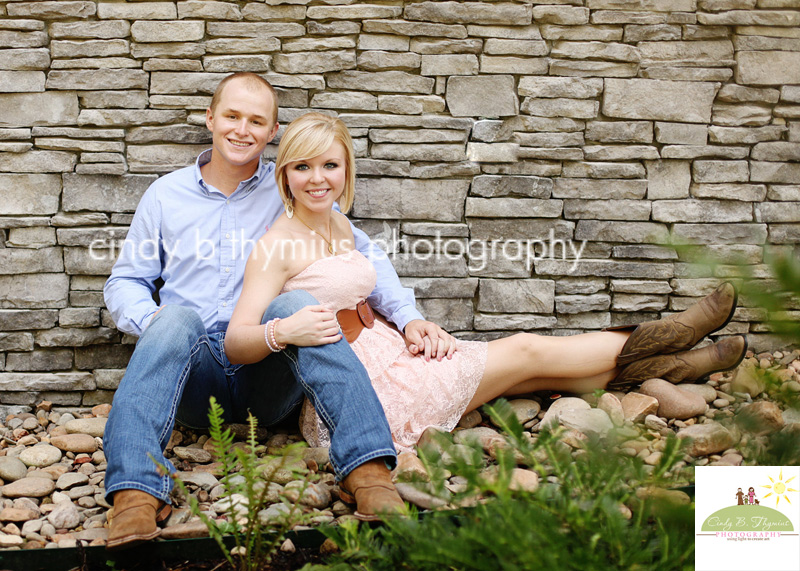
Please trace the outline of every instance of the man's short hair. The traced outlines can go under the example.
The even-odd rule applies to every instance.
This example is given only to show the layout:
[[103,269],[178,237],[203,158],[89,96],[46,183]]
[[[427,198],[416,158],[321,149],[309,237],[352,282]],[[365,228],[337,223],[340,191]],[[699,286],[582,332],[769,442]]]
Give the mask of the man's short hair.
[[271,93],[274,105],[273,104],[272,119],[273,123],[277,123],[278,117],[278,99],[276,91],[272,85],[264,78],[252,72],[236,72],[224,78],[218,85],[213,95],[209,107],[213,115],[218,104],[225,86],[233,80],[242,79],[249,89],[254,89],[265,88]]

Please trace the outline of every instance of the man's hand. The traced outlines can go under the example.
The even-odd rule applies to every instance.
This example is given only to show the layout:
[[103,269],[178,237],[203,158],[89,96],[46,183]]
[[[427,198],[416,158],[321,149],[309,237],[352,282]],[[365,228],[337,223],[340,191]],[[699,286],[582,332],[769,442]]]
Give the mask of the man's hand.
[[316,346],[338,342],[342,337],[335,313],[322,305],[305,306],[289,317],[282,319],[276,324],[275,333],[276,341],[281,344],[289,344],[297,346]]
[[451,359],[453,354],[456,350],[456,339],[433,322],[417,319],[409,322],[405,328],[405,336],[409,351],[413,354],[423,356],[427,362],[434,358],[440,361],[445,357]]

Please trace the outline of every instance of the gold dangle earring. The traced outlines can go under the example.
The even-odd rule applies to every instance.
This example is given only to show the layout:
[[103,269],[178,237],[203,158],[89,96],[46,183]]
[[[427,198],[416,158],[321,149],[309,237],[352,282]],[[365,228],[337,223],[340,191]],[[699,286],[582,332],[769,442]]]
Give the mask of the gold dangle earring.
[[290,200],[285,202],[284,201],[284,205],[287,218],[291,219],[294,215],[293,204],[293,199]]

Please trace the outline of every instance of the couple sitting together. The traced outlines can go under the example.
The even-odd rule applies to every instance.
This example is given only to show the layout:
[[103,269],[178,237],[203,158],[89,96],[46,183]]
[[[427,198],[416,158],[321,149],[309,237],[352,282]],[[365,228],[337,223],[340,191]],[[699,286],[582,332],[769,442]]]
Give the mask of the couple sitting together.
[[[653,376],[677,382],[698,380],[709,373],[734,367],[743,357],[747,346],[744,336],[726,338],[700,349],[689,350],[708,334],[722,328],[734,313],[737,296],[732,284],[725,284],[686,311],[661,320],[562,338],[522,333],[487,343],[457,340],[417,312],[412,291],[403,288],[387,257],[345,218],[354,198],[355,164],[351,137],[341,120],[313,112],[291,121],[280,141],[276,164],[261,161],[262,152],[277,133],[277,100],[272,86],[258,75],[239,72],[222,80],[205,115],[214,142],[194,165],[157,179],[143,196],[130,227],[126,243],[105,288],[106,303],[121,330],[141,337],[115,396],[104,439],[107,460],[106,495],[114,505],[107,548],[124,549],[156,537],[169,511],[171,476],[159,473],[149,456],[172,468],[162,455],[176,420],[189,427],[206,428],[209,396],[214,396],[224,409],[228,422],[242,422],[251,411],[262,425],[274,425],[302,411],[303,436],[313,445],[327,446],[343,500],[356,504],[356,517],[370,521],[404,506],[390,479],[398,450],[412,449],[426,427],[452,431],[462,415],[495,398],[547,390],[582,393],[599,388],[630,388]],[[159,304],[152,300],[160,277]]]

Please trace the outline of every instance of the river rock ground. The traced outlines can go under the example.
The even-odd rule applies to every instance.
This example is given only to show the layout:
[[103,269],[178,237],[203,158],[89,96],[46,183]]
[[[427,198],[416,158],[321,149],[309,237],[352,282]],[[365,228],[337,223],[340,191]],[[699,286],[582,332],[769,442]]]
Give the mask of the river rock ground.
[[[800,394],[800,350],[749,355],[736,370],[713,375],[704,384],[676,385],[652,379],[630,393],[611,392],[579,396],[535,395],[510,401],[512,409],[532,441],[543,428],[563,427],[559,438],[577,455],[590,435],[606,437],[612,452],[641,458],[646,466],[657,465],[669,434],[688,439],[689,444],[673,472],[691,479],[692,466],[753,464],[753,451],[776,431],[800,432],[800,411],[785,404]],[[9,415],[0,422],[0,549],[44,549],[105,544],[108,532],[107,514],[110,507],[104,497],[105,457],[101,438],[111,406],[106,404],[87,409],[61,409],[43,401],[31,412]],[[305,491],[290,469],[276,472],[270,485],[270,504],[258,515],[266,523],[282,518],[284,511],[281,495],[301,504],[307,515],[304,525],[331,524],[353,516],[351,507],[342,503],[325,448],[306,448],[290,462],[317,475]],[[214,460],[208,434],[177,427],[168,443],[167,455],[206,515],[221,520],[225,518],[224,488],[219,481],[219,463]],[[455,446],[474,440],[484,448],[487,470],[491,470],[491,456],[503,438],[486,416],[476,411],[464,416],[454,435]],[[413,475],[425,477],[424,467],[415,454],[401,454],[394,476],[403,499],[423,509],[438,508],[446,503],[405,482]],[[174,510],[161,534],[163,538],[187,538],[204,534],[205,527],[189,510],[186,498],[174,494]],[[276,454],[288,444],[302,440],[299,432],[292,428],[276,430],[259,429],[258,436],[267,454]],[[533,491],[538,487],[540,474],[526,468],[516,468],[510,485]],[[784,395],[773,399],[764,390],[763,371],[769,371],[773,382],[771,393]],[[454,491],[464,484],[454,475],[445,485]],[[246,426],[233,426],[238,441],[244,441]],[[734,416],[747,422],[730,423]],[[289,552],[294,548],[287,543],[282,549]]]

